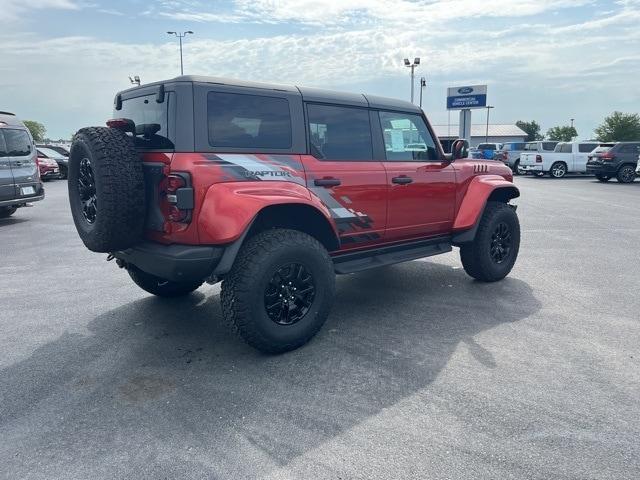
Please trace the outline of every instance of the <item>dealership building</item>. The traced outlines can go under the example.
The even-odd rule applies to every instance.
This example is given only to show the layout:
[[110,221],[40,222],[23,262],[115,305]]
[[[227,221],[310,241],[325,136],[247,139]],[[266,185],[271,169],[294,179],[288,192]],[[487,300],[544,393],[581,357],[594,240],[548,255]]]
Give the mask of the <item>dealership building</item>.
[[[470,146],[474,147],[481,143],[496,143],[519,142],[524,142],[528,134],[514,124],[489,124],[488,129],[486,124],[471,124],[471,131]],[[442,144],[445,151],[449,153],[451,143],[458,138],[459,126],[455,124],[448,125],[432,125],[437,136]]]

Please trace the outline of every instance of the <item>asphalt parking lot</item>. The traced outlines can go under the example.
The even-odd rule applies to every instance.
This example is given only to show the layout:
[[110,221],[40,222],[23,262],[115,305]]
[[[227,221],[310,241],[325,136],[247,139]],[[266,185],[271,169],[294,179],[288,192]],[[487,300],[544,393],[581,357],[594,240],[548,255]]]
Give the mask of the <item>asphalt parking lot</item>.
[[124,271],[83,247],[73,226],[66,199],[66,181],[46,183],[47,199],[0,222],[0,478],[55,478],[364,478],[637,479],[640,475],[640,279],[638,252],[640,245],[640,185],[600,184],[591,178],[541,179],[528,177],[515,180],[524,194],[516,201],[523,231],[520,257],[510,277],[496,284],[481,284],[464,275],[456,251],[447,255],[338,278],[336,303],[326,326],[308,346],[281,356],[264,356],[244,344],[222,324],[218,286],[205,286],[186,299],[169,301],[152,297],[134,285]]

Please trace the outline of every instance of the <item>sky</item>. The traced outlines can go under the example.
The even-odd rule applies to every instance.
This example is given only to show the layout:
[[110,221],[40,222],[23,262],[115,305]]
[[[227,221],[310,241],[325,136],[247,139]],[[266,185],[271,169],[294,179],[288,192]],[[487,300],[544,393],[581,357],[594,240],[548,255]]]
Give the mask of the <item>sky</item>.
[[[43,123],[51,139],[68,138],[80,127],[102,124],[111,117],[114,93],[130,86],[128,76],[139,75],[144,83],[179,76],[178,40],[165,32],[193,30],[184,45],[185,74],[210,75],[326,88],[410,99],[409,69],[403,66],[403,58],[422,58],[415,77],[426,76],[423,107],[433,124],[447,124],[446,88],[452,86],[487,83],[492,123],[513,123],[518,120],[536,120],[544,130],[556,125],[568,125],[572,117],[581,139],[592,138],[593,130],[612,110],[640,113],[640,0],[290,0],[206,0],[0,0],[0,108]],[[486,111],[474,110],[472,123],[485,123]],[[451,112],[451,123],[457,123],[458,112]]]

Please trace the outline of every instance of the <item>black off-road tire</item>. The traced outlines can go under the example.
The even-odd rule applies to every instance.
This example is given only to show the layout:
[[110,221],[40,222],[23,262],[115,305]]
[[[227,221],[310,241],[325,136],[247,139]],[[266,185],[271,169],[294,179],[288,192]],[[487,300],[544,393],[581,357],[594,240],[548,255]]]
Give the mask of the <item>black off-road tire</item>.
[[154,295],[161,297],[176,297],[186,295],[196,290],[202,285],[203,281],[185,282],[178,282],[166,280],[143,271],[131,265],[127,267],[127,271],[133,281],[142,289]]
[[[506,203],[490,201],[486,206],[473,242],[460,246],[460,256],[464,269],[471,277],[484,282],[492,282],[500,280],[507,276],[512,269],[518,255],[520,240],[520,227],[518,218],[514,208]],[[502,224],[506,225],[511,235],[510,251],[500,263],[492,258],[491,252],[494,235],[497,230]]]
[[619,183],[632,183],[635,179],[636,174],[635,171],[635,166],[630,164],[624,164],[618,169],[616,177]]
[[609,176],[600,174],[596,174],[595,176],[597,180],[604,183],[609,181],[612,178]]
[[0,207],[0,218],[7,218],[14,214],[16,212],[17,208],[18,207],[12,206],[8,207]]
[[[81,128],[74,137],[69,158],[68,171],[68,186],[70,207],[76,228],[80,237],[87,248],[96,252],[109,252],[126,249],[139,242],[143,234],[145,213],[145,199],[143,169],[141,160],[135,149],[132,138],[119,130],[102,127]],[[87,217],[83,210],[79,182],[81,163],[92,170],[96,209],[94,214]]]
[[[233,329],[251,346],[263,352],[273,354],[293,350],[307,343],[320,329],[328,316],[333,300],[335,289],[335,275],[332,261],[326,249],[314,238],[302,232],[285,229],[274,229],[262,232],[251,238],[243,245],[235,261],[232,269],[226,276],[222,284],[221,298],[224,317]],[[302,265],[310,275],[315,291],[314,296],[306,313],[298,322],[287,325],[279,324],[268,315],[266,305],[266,297],[270,283],[276,277],[276,273],[290,264]]]

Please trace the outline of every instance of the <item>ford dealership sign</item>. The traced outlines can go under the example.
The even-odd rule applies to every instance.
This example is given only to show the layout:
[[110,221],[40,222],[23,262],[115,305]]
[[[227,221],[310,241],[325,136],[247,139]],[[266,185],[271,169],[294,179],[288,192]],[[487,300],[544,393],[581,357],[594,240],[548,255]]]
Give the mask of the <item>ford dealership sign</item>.
[[487,85],[473,85],[475,86],[452,87],[448,89],[447,100],[447,109],[453,110],[457,110],[477,108],[481,108],[486,107],[487,91]]

